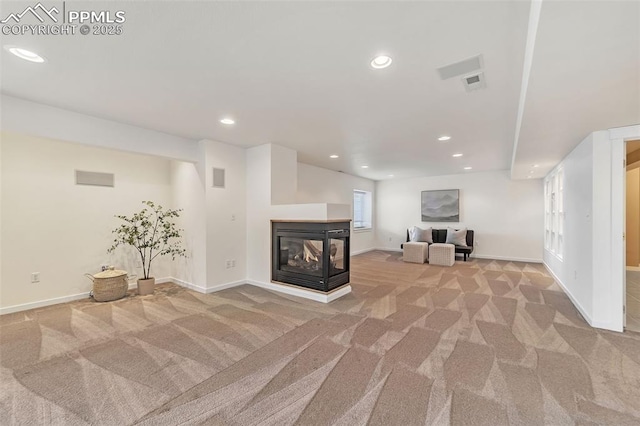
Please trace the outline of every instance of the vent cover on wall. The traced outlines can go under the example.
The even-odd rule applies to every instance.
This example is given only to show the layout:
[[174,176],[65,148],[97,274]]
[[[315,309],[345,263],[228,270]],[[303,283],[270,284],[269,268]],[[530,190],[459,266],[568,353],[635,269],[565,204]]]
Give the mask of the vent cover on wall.
[[75,173],[76,185],[86,185],[93,186],[110,187],[114,187],[114,173],[107,173],[95,172],[76,170]]
[[469,74],[474,71],[482,69],[483,65],[482,55],[478,55],[468,59],[455,63],[441,67],[437,69],[441,79],[444,80],[455,77]]
[[225,188],[225,169],[215,168],[213,168],[213,187],[216,188]]
[[473,91],[478,89],[485,88],[486,86],[485,80],[483,71],[475,74],[466,76],[461,79],[463,83],[467,92]]

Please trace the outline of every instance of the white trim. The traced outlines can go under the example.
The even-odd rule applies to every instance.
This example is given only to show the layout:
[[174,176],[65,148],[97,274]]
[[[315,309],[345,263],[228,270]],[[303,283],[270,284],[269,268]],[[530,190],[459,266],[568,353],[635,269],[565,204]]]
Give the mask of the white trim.
[[368,248],[366,249],[360,250],[351,252],[351,256],[355,256],[369,252],[374,251],[377,249],[375,248]]
[[206,288],[199,286],[189,282],[172,277],[171,280],[174,283],[182,287],[201,293],[206,293]]
[[591,327],[605,328],[600,325],[594,324],[593,319],[588,315],[586,311],[582,306],[573,296],[568,289],[556,274],[552,270],[546,262],[542,262],[545,267],[550,274],[567,295],[574,305],[585,319]]
[[563,258],[559,256],[553,251],[545,247],[545,248],[542,249],[549,255],[554,257],[558,262],[562,263],[564,262]]
[[626,325],[626,316],[624,308],[626,301],[626,274],[625,243],[622,236],[626,230],[625,214],[626,198],[626,169],[623,165],[623,161],[626,157],[626,141],[640,138],[640,125],[608,129],[609,143],[611,147],[611,189],[610,193],[611,209],[611,266],[609,279],[612,284],[609,289],[611,297],[607,324],[601,325],[605,328],[617,331],[623,331]]
[[239,280],[237,281],[220,284],[212,287],[207,287],[206,292],[207,293],[212,293],[223,290],[239,286],[241,285],[248,284],[247,280]]
[[[240,280],[221,284],[211,287],[206,288],[172,277],[157,278],[154,284],[173,283],[200,293],[207,294],[242,285],[248,284],[267,289],[308,299],[324,303],[328,303],[342,296],[351,292],[351,287],[347,285],[338,290],[325,295],[325,294],[273,283],[264,283],[252,280]],[[78,294],[60,297],[17,305],[0,308],[0,315],[8,314],[63,303],[89,298],[90,292],[84,292]],[[137,285],[137,281],[129,284],[129,289],[135,289]]]
[[375,248],[372,250],[385,251],[398,252],[402,253],[403,251],[403,249],[399,248],[378,247],[376,248]]
[[300,288],[274,283],[268,283],[252,280],[247,280],[247,283],[259,287],[266,289],[312,300],[324,303],[328,303],[351,292],[351,285],[342,286],[339,290],[326,294],[307,290]]
[[[164,278],[159,278],[155,280],[155,285],[171,282],[175,279],[171,277],[162,277]],[[128,288],[129,290],[137,288],[137,278],[133,278],[133,282],[130,281],[132,281],[131,277],[129,280],[129,284]]]
[[609,129],[608,128],[609,139],[612,140],[621,139],[628,140],[637,138],[640,134],[640,125],[634,125]]
[[[537,263],[543,263],[543,260],[538,258],[525,258],[509,257],[490,255],[478,255],[473,253],[468,256],[467,260],[475,258],[494,260],[512,261],[516,262]],[[404,250],[397,248],[379,247],[372,250],[398,252],[402,253]],[[461,255],[458,252],[457,255]]]
[[538,258],[527,258],[509,257],[489,255],[482,255],[472,254],[467,257],[470,258],[475,258],[493,260],[511,261],[515,262],[538,263],[543,263],[543,260]]
[[[0,315],[24,311],[58,304],[89,298],[91,291],[77,294],[59,297],[32,302],[0,308]],[[174,279],[170,277],[165,277],[156,280],[156,284],[170,282]],[[137,285],[137,281],[132,282],[129,283],[129,289],[134,289]]]
[[[622,332],[626,325],[626,316],[625,312],[626,296],[626,244],[623,236],[626,231],[626,169],[624,165],[626,157],[626,142],[622,139],[611,139],[610,143],[611,149],[611,190],[610,194],[611,206],[611,255],[610,283],[615,284],[610,286],[611,301],[607,324],[597,325],[600,327]],[[636,136],[640,135],[640,126],[635,126]],[[594,315],[597,319],[600,315]]]
[[240,280],[232,282],[225,283],[210,287],[204,287],[173,277],[169,277],[161,282],[172,282],[182,287],[204,294],[208,294],[212,293],[226,289],[236,287],[244,284],[248,284],[246,280]]
[[84,292],[78,294],[60,297],[22,304],[5,307],[0,309],[0,315],[8,314],[32,309],[63,303],[84,299],[89,297],[90,292]]

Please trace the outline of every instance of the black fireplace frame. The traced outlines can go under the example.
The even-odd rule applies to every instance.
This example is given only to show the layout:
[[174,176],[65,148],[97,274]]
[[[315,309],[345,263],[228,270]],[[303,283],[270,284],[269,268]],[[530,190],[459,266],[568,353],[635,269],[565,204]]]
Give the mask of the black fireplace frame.
[[[282,283],[294,285],[327,293],[332,291],[350,282],[350,220],[328,221],[280,221],[272,220],[272,281]],[[322,256],[322,276],[311,275],[298,272],[285,271],[279,268],[281,251],[280,245],[281,237],[321,240],[323,245]],[[330,275],[330,239],[344,239],[344,267],[345,271],[334,275]]]

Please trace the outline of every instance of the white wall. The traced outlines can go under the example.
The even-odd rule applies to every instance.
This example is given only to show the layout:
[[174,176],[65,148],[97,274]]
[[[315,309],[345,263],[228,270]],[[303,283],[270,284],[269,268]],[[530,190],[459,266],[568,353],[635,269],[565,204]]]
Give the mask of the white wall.
[[[429,177],[381,181],[376,184],[376,200],[377,222],[376,233],[378,247],[397,251],[406,239],[406,229],[411,226],[443,228],[464,226],[475,231],[476,246],[472,256],[491,258],[538,262],[542,261],[543,239],[543,188],[540,180],[527,180],[515,181],[510,179],[508,171],[500,171]],[[431,223],[421,222],[421,190],[460,189],[460,223]]]
[[[207,287],[208,291],[218,288],[229,286],[246,279],[247,259],[247,216],[246,169],[245,149],[213,141],[204,140],[200,142],[205,154],[206,225],[206,247]],[[225,188],[213,188],[213,168],[225,169]],[[226,260],[235,261],[235,266],[230,268],[226,267]]]
[[298,170],[297,163],[297,151],[274,144],[269,145],[271,149],[270,158],[271,162],[270,167],[270,196],[272,205],[291,204],[296,203],[297,179]]
[[298,203],[333,203],[349,205],[349,213],[347,218],[353,219],[353,191],[357,189],[371,192],[373,197],[373,229],[371,230],[353,232],[353,223],[350,242],[351,254],[356,254],[371,250],[376,247],[375,230],[376,226],[375,207],[376,196],[375,191],[375,181],[325,169],[306,164],[298,163],[298,179],[296,199]]
[[[618,251],[624,251],[624,244],[621,239],[623,232],[618,233],[619,241],[615,241],[612,223],[614,214],[622,221],[624,215],[624,208],[613,209],[612,199],[613,185],[612,174],[614,169],[613,158],[614,150],[607,131],[601,131],[590,134],[593,141],[593,178],[592,182],[593,192],[592,220],[593,226],[592,232],[593,238],[592,246],[593,250],[592,262],[593,274],[593,312],[591,324],[597,327],[608,328],[615,328],[615,322],[621,323],[622,314],[612,323],[611,316],[616,310],[621,313],[623,304],[620,292],[622,282],[618,281],[618,289],[613,291],[613,261],[612,256],[614,243]],[[624,176],[623,155],[616,162],[615,166],[620,176]],[[624,186],[623,179],[617,189],[622,192]],[[619,273],[625,269],[622,262],[619,267]]]
[[561,259],[544,248],[544,261],[547,266],[554,274],[586,318],[591,322],[593,313],[593,209],[594,205],[593,186],[594,175],[593,170],[593,139],[590,135],[568,155],[558,167],[562,167],[564,171],[563,201],[564,211],[564,251]]
[[183,241],[187,257],[176,259],[173,277],[199,291],[205,292],[207,285],[207,236],[206,232],[207,226],[204,180],[198,173],[197,165],[193,163],[173,160],[171,164],[171,183],[173,204],[175,208],[184,209],[176,222],[178,226],[183,229]]
[[617,331],[623,331],[624,272],[625,266],[624,258],[625,246],[623,239],[624,227],[624,181],[626,172],[623,162],[625,155],[625,140],[640,138],[640,125],[591,133],[559,165],[564,168],[565,180],[564,200],[565,212],[565,255],[562,261],[545,253],[545,263],[558,279],[584,317],[592,326]]
[[248,279],[263,282],[270,282],[270,247],[271,191],[271,144],[266,144],[246,150],[247,208],[247,259],[251,260],[247,265],[246,275]]
[[[166,207],[171,207],[170,161],[164,159],[116,151],[24,135],[2,132],[2,199],[2,273],[0,285],[0,307],[5,307],[71,296],[90,291],[92,283],[82,274],[97,272],[101,264],[112,264],[131,273],[142,274],[135,267],[137,258],[119,248],[114,254],[106,254],[113,238],[111,232],[119,223],[114,214],[130,214],[142,208],[141,200],[152,200]],[[90,171],[115,173],[115,187],[110,188],[75,185],[75,169]],[[156,278],[171,276],[171,261],[158,258],[151,269]],[[30,278],[32,272],[40,272],[40,282],[32,284]]]

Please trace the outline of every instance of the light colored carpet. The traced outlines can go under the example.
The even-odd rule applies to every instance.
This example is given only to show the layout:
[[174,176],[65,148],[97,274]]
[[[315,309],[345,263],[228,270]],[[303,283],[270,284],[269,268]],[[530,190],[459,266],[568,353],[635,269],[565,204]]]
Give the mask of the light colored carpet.
[[464,425],[553,425],[640,425],[640,334],[618,334],[591,329],[541,265],[484,260],[458,261],[453,268],[403,263],[399,254],[375,251],[352,258],[352,294],[326,305],[277,294],[246,285],[204,296],[171,284],[161,285],[153,296],[132,296],[111,303],[81,301],[0,317],[0,424],[200,425]]
[[626,274],[626,326],[628,330],[640,332],[640,271],[631,270],[627,267]]

